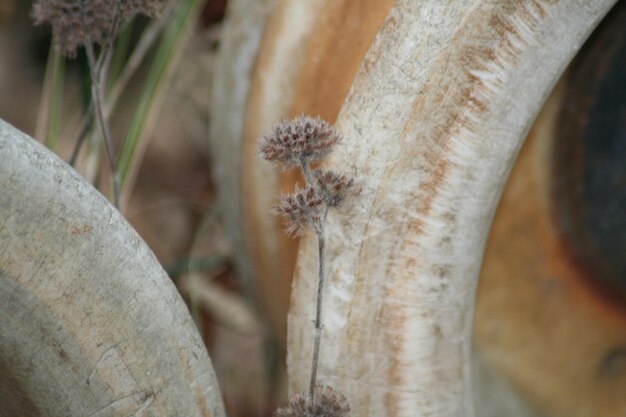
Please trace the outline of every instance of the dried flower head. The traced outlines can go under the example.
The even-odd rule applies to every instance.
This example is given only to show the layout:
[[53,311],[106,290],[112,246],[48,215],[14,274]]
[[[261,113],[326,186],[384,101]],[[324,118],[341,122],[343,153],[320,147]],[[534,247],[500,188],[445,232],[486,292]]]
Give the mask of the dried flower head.
[[329,170],[316,169],[312,172],[315,179],[316,179],[328,206],[331,207],[337,207],[344,201],[346,197],[357,195],[362,189],[355,183],[353,179],[345,175]]
[[276,417],[347,417],[350,409],[346,399],[343,395],[335,393],[332,387],[317,385],[315,398],[312,402],[308,397],[298,394],[291,397],[286,407],[278,409],[273,416]]
[[335,144],[342,138],[333,126],[318,118],[313,118],[306,116],[300,116],[292,120],[284,120],[277,124],[263,139],[259,149],[265,159],[274,162],[286,168],[292,167],[320,160],[330,152]]
[[114,13],[114,9],[107,0],[88,1],[84,0],[41,0],[33,5],[33,14],[36,24],[41,24],[47,22],[52,26],[54,44],[60,52],[73,57],[78,46],[90,40],[96,43],[102,43],[111,29]]
[[117,0],[119,9],[122,17],[127,20],[131,18],[136,14],[143,14],[152,17],[156,17],[161,7],[161,0]]
[[324,208],[324,200],[314,187],[308,186],[303,189],[296,189],[296,193],[284,195],[279,198],[279,202],[273,209],[273,214],[280,214],[284,216],[287,224],[286,233],[292,236],[299,236],[306,226],[312,226],[316,228],[320,226]]
[[56,47],[60,52],[71,57],[75,55],[77,47],[90,42],[102,44],[112,33],[116,16],[125,19],[129,19],[139,12],[152,16],[156,13],[160,5],[160,0],[39,0],[33,7],[33,14],[36,24],[48,23],[52,26],[53,40]]

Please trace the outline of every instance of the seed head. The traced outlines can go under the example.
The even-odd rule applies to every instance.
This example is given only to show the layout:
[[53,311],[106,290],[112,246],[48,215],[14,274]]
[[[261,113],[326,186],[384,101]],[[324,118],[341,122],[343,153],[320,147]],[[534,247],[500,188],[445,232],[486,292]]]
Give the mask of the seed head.
[[112,25],[114,8],[105,0],[86,1],[82,0],[41,0],[33,5],[33,14],[36,24],[41,24],[47,22],[52,26],[53,39],[56,47],[60,52],[69,56],[74,56],[78,46],[90,40],[96,43],[102,43],[111,29]]
[[119,9],[122,17],[127,20],[131,19],[135,14],[143,14],[147,16],[153,17],[157,16],[159,11],[161,7],[161,0],[117,0]]
[[62,53],[71,57],[75,56],[77,47],[91,41],[91,42],[101,44],[106,41],[114,29],[114,23],[116,16],[125,19],[129,19],[139,12],[153,17],[160,5],[160,0],[39,0],[33,7],[33,14],[36,24],[48,23],[52,26],[53,40],[56,48]]
[[347,197],[359,194],[361,190],[360,186],[356,185],[353,179],[345,175],[329,170],[317,169],[313,171],[313,176],[317,181],[328,206],[331,207],[338,207],[345,199]]
[[321,119],[304,116],[300,116],[292,120],[284,120],[278,123],[262,140],[259,149],[265,159],[276,163],[285,168],[289,168],[317,161],[327,155],[335,144],[340,141],[341,137],[334,127]]
[[279,203],[273,209],[273,214],[279,214],[284,216],[287,224],[286,231],[288,235],[295,236],[300,236],[306,226],[312,226],[316,228],[320,226],[324,208],[324,199],[315,188],[310,185],[303,189],[296,189],[296,193],[284,195],[279,198]]
[[278,409],[273,415],[275,417],[347,417],[350,409],[346,399],[343,395],[335,393],[332,387],[317,385],[316,390],[315,400],[311,401],[308,397],[298,394],[291,397],[286,407]]

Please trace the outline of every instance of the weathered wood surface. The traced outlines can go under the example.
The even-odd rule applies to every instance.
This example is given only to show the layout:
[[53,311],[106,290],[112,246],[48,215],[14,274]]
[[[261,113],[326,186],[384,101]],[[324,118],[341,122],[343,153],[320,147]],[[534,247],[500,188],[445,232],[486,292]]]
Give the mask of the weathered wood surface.
[[[474,323],[474,343],[489,366],[497,371],[530,404],[547,416],[585,417],[590,416],[621,417],[626,409],[626,349],[626,305],[616,289],[609,286],[608,292],[601,286],[606,275],[590,273],[584,262],[572,255],[570,247],[572,241],[564,236],[559,220],[557,188],[566,186],[559,177],[564,170],[555,166],[559,158],[571,158],[571,149],[577,142],[568,133],[573,127],[588,123],[578,112],[597,100],[586,96],[572,99],[572,91],[587,91],[588,83],[601,84],[605,78],[607,62],[611,62],[610,51],[605,45],[619,45],[620,34],[614,27],[625,28],[626,2],[613,10],[584,46],[550,95],[526,140],[513,168],[498,207],[487,244],[479,281]],[[599,70],[602,75],[590,74],[589,67]],[[605,160],[601,161],[614,170],[618,168]],[[569,183],[569,187],[582,188],[580,183]],[[574,109],[576,117],[563,117]],[[597,170],[587,170],[599,179]],[[622,9],[621,18],[616,14],[618,7]]]
[[[320,379],[346,393],[356,416],[481,416],[480,406],[475,412],[470,380],[471,326],[476,280],[495,207],[520,145],[548,93],[574,54],[614,1],[459,1],[453,2],[400,0],[395,4],[355,80],[336,123],[346,139],[327,165],[356,173],[364,188],[361,197],[342,211],[329,215],[329,277],[321,356]],[[301,241],[289,321],[288,358],[291,390],[304,393],[308,379],[316,279],[316,244],[310,234]]]
[[208,355],[180,296],[148,247],[109,203],[68,166],[40,145],[0,119],[0,404],[0,416],[178,416],[224,417],[223,405]]

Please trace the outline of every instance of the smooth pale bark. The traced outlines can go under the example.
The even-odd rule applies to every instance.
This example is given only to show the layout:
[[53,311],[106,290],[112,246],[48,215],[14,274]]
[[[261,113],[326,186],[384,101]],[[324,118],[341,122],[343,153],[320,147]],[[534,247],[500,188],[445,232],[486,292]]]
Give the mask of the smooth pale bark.
[[[347,395],[355,416],[481,416],[480,403],[475,414],[470,371],[472,313],[477,279],[484,246],[498,199],[518,150],[546,96],[581,44],[615,1],[457,1],[453,2],[398,0],[365,60],[336,123],[346,139],[326,165],[356,174],[364,189],[360,197],[328,217],[328,281],[319,378]],[[312,346],[317,264],[317,246],[312,232],[301,241],[289,320],[288,362],[292,392],[306,392]]]
[[151,251],[107,200],[88,184],[70,167],[30,138],[0,120],[0,397],[0,416],[179,416],[223,417],[224,410],[209,358],[184,303]]

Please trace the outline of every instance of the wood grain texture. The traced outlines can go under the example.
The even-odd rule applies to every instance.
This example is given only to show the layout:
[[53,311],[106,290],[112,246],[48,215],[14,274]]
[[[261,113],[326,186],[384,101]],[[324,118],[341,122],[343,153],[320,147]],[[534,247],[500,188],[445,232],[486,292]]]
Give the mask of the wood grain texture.
[[[573,55],[614,1],[585,2],[581,1],[460,1],[452,2],[399,0],[393,8],[357,76],[336,123],[346,137],[342,147],[327,161],[329,166],[355,172],[364,188],[361,197],[343,210],[329,215],[329,280],[320,365],[320,379],[346,393],[356,416],[475,416],[470,377],[471,324],[475,290],[483,249],[498,199],[521,143],[548,93]],[[317,265],[315,239],[308,234],[300,244],[289,322],[288,362],[292,392],[304,392],[308,378]]]
[[31,415],[38,416],[173,416],[224,417],[223,405],[208,355],[180,296],[148,247],[109,203],[66,164],[27,136],[0,120],[0,302],[0,370],[1,416]]

